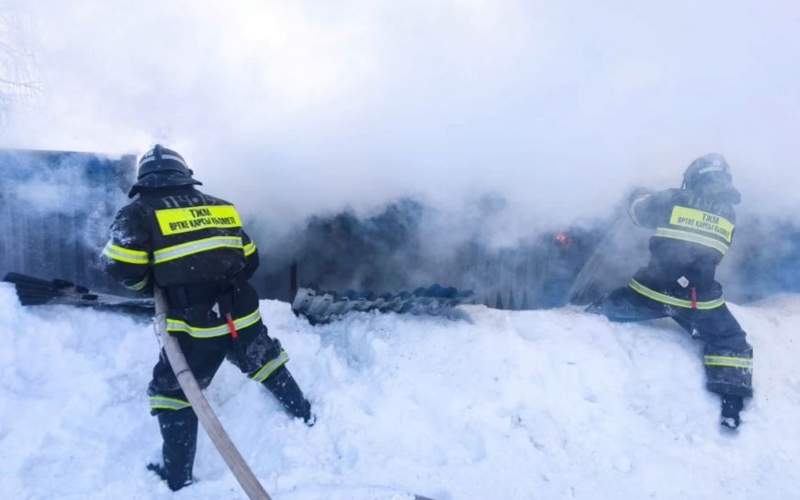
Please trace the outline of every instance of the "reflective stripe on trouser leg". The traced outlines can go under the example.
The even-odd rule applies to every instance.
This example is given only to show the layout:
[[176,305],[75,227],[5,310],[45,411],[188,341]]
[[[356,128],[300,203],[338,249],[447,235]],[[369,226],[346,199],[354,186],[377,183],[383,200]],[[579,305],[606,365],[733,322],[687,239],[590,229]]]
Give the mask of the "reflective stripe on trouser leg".
[[704,365],[709,366],[737,368],[752,370],[752,358],[748,357],[722,356],[712,355],[704,355]]
[[179,410],[191,407],[191,404],[185,400],[155,395],[157,396],[150,396],[149,401],[151,410]]
[[250,377],[257,382],[263,382],[276,370],[288,362],[288,354],[282,350],[278,357],[264,364],[255,374]]
[[704,362],[707,379],[707,388],[713,392],[724,395],[735,395],[743,397],[751,397],[753,392],[752,383],[752,370],[753,362],[751,353],[740,356],[730,354],[724,355],[709,354],[704,356]]

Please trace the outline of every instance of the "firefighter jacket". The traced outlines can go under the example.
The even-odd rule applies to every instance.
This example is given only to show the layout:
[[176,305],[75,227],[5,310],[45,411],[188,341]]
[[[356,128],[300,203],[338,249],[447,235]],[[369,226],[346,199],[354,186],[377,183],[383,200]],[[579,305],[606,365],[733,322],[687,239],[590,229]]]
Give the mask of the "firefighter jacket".
[[230,312],[238,330],[260,323],[257,293],[247,282],[260,264],[255,244],[243,229],[240,215],[232,204],[189,187],[173,187],[143,191],[131,203],[119,210],[111,227],[110,239],[103,250],[103,261],[108,272],[130,290],[148,292],[155,283],[165,290],[170,308],[167,320],[167,331],[184,332],[193,337],[208,338],[229,334],[225,313]]
[[716,269],[726,254],[732,242],[735,226],[735,215],[732,203],[700,197],[688,189],[671,189],[653,194],[635,195],[631,201],[629,212],[635,224],[656,230],[649,243],[651,255],[649,264],[638,271],[629,284],[633,290],[655,301],[677,307],[704,310],[716,309],[724,304],[721,285],[715,280]]

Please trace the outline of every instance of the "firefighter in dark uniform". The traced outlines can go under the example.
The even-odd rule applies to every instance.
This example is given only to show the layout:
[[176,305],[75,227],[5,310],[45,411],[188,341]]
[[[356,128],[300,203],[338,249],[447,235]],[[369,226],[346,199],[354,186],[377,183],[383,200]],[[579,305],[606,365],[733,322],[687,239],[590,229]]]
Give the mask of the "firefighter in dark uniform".
[[631,198],[629,213],[635,224],[656,230],[649,244],[651,255],[649,264],[638,271],[626,287],[619,288],[590,306],[589,311],[606,315],[611,321],[638,321],[666,317],[670,317],[693,336],[704,341],[704,362],[707,378],[707,388],[722,397],[721,424],[732,429],[738,427],[744,398],[752,397],[752,349],[746,340],[746,335],[725,304],[721,286],[715,279],[715,271],[731,245],[735,227],[734,205],[740,202],[740,194],[733,186],[729,166],[721,155],[709,154],[695,160],[685,172],[682,188],[653,193],[635,192]]
[[[253,380],[264,385],[291,415],[313,425],[310,406],[285,365],[288,358],[279,341],[270,337],[261,319],[257,293],[248,281],[260,263],[256,245],[244,231],[239,214],[232,204],[195,189],[198,184],[183,158],[175,151],[156,145],[139,160],[138,179],[128,195],[135,199],[119,211],[111,227],[110,239],[103,252],[107,271],[129,289],[149,294],[155,284],[164,290],[168,301],[167,332],[176,337],[200,386],[206,389],[225,357]],[[148,465],[175,490],[191,483],[197,435],[197,417],[186,399],[162,349],[148,388],[151,411],[157,416],[163,440],[163,463]]]

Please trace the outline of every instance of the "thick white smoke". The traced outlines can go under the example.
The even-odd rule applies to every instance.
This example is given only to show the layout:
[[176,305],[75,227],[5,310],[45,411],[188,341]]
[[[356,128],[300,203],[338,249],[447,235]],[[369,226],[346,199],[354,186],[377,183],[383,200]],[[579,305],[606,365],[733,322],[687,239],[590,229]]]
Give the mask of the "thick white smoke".
[[800,4],[793,1],[674,1],[670,2],[590,1],[345,1],[337,2],[244,0],[233,3],[202,1],[43,1],[18,3],[12,10],[26,20],[41,86],[37,101],[15,107],[2,134],[2,146],[138,153],[156,140],[182,151],[209,189],[275,221],[297,222],[308,214],[350,206],[365,210],[409,193],[453,212],[489,191],[509,199],[509,226],[522,232],[604,212],[632,185],[677,186],[684,167],[695,157],[714,150],[727,155],[745,199],[742,209],[776,213],[799,207],[793,187],[800,182],[795,152],[800,125]]

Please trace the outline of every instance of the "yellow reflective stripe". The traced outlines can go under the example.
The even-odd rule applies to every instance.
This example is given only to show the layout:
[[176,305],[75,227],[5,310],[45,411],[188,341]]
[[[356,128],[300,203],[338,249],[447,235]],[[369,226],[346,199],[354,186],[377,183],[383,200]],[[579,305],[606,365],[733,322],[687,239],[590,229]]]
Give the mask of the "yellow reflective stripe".
[[713,248],[725,255],[729,249],[729,245],[713,238],[685,231],[661,227],[656,230],[655,236],[666,238],[675,239],[694,243]]
[[706,355],[704,358],[704,364],[707,366],[729,367],[747,369],[752,369],[752,358],[746,358],[727,356]]
[[154,252],[154,263],[159,264],[203,252],[223,248],[229,248],[242,249],[242,237],[218,236],[193,241],[160,249]]
[[188,401],[161,396],[152,396],[149,398],[151,409],[182,410],[181,409],[192,407]]
[[103,250],[103,255],[113,260],[131,264],[146,265],[150,262],[148,253],[144,251],[134,250],[115,245],[110,240],[105,246]]
[[140,291],[146,287],[148,285],[149,281],[149,275],[146,275],[142,280],[132,285],[123,285],[127,288],[134,291]]
[[249,242],[251,243],[246,244],[243,246],[243,250],[245,257],[249,256],[256,252],[256,246],[254,242]]
[[697,209],[680,206],[675,206],[671,214],[670,224],[708,233],[724,239],[730,244],[733,235],[734,225],[724,217]]
[[204,229],[217,228],[229,229],[241,227],[241,218],[233,205],[207,205],[201,206],[156,210],[155,215],[162,234],[169,235],[185,233]]
[[[183,320],[167,318],[167,332],[184,332],[195,338],[211,338],[230,334],[227,324],[224,324],[212,327],[197,327],[190,325]],[[254,312],[240,318],[234,320],[234,324],[237,330],[241,330],[253,325],[261,320],[260,312],[257,308]]]
[[251,378],[258,382],[263,382],[276,370],[281,366],[283,366],[289,360],[288,355],[285,351],[282,350],[278,357],[268,362],[254,374]]
[[[629,282],[629,287],[642,295],[658,302],[678,307],[692,309],[692,301],[681,299],[655,291],[633,279]],[[709,301],[697,301],[695,308],[699,310],[708,310],[717,308],[725,304],[724,298],[720,298]]]

